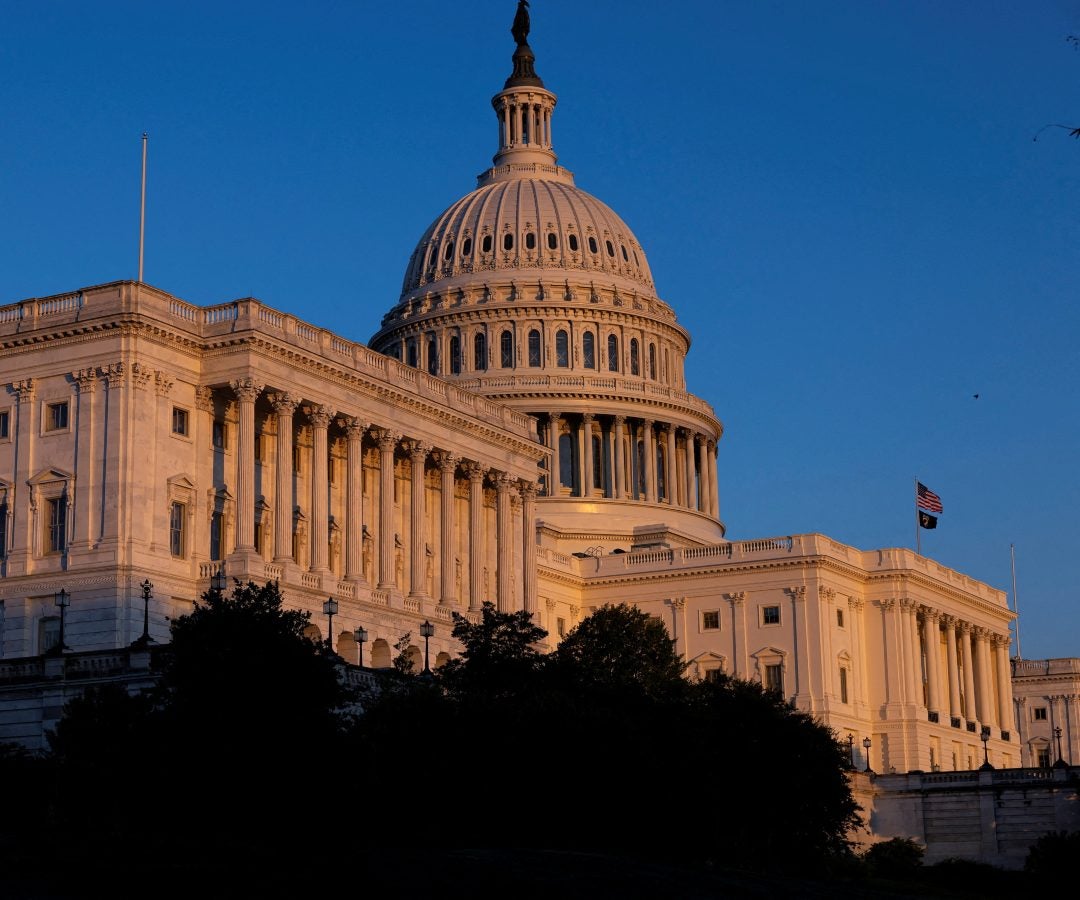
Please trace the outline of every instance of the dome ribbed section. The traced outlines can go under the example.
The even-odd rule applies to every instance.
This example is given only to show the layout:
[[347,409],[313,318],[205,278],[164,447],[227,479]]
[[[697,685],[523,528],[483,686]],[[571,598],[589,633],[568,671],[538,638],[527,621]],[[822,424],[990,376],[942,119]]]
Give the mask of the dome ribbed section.
[[566,181],[546,178],[520,178],[486,184],[454,203],[427,229],[413,253],[404,279],[402,301],[417,293],[451,287],[454,282],[503,277],[519,271],[523,279],[554,277],[594,277],[606,283],[621,283],[626,290],[653,295],[653,282],[643,248],[625,222],[604,203]]

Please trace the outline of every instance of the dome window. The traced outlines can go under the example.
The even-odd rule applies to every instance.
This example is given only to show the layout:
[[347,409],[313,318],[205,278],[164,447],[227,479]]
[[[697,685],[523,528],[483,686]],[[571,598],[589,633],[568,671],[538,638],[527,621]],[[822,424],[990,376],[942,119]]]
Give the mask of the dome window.
[[614,247],[611,241],[607,239],[606,244],[606,248],[608,256],[614,258],[615,254]]
[[467,257],[471,255],[472,247],[472,238],[466,237],[463,241],[461,249],[461,253],[463,257]]
[[500,339],[500,364],[502,368],[514,368],[514,355],[513,336],[511,331],[506,330],[502,332]]
[[461,373],[461,344],[459,336],[451,336],[449,345],[450,359],[450,374],[457,375]]
[[636,376],[640,375],[640,356],[639,343],[637,339],[633,338],[630,342],[630,374]]
[[577,252],[579,248],[578,240],[575,234],[572,233],[568,235],[568,243],[569,249],[573,252]]
[[649,348],[649,376],[652,380],[656,380],[657,376],[656,353],[656,348],[655,344],[650,343]]
[[625,262],[629,262],[629,257],[625,245],[620,245],[621,249],[622,256]]
[[589,249],[591,253],[596,254],[598,253],[598,245],[595,237],[591,236],[588,239]]
[[406,346],[406,363],[409,367],[416,368],[418,367],[418,349],[416,339],[408,339]]
[[596,369],[595,358],[595,338],[593,332],[585,332],[582,341],[582,348],[583,364],[586,369]]
[[454,250],[454,241],[449,241],[446,246],[444,253],[444,259],[448,261],[452,259]]
[[485,333],[477,333],[474,338],[474,371],[486,371],[487,367],[487,346]]
[[427,369],[429,374],[434,375],[438,375],[439,371],[439,359],[437,338],[433,335],[428,338],[427,353]]
[[549,249],[553,251],[558,249],[558,240],[557,235],[553,232],[549,232],[547,238],[547,244]]
[[619,372],[619,360],[618,337],[613,334],[608,336],[607,343],[608,367],[609,371],[615,372]]
[[640,262],[635,249],[633,252],[634,261],[636,266],[640,267]]
[[528,363],[530,367],[541,367],[541,336],[539,330],[534,329],[530,331],[528,339]]
[[514,238],[512,233],[508,233],[504,235],[503,244],[504,251],[508,252],[512,250],[514,245]]
[[536,235],[531,231],[526,233],[525,238],[525,245],[527,250],[534,250],[536,247]]
[[481,246],[482,252],[486,254],[491,252],[493,244],[493,239],[491,235],[484,235]]
[[568,335],[565,330],[559,330],[556,335],[556,364],[558,367],[569,368],[569,346]]

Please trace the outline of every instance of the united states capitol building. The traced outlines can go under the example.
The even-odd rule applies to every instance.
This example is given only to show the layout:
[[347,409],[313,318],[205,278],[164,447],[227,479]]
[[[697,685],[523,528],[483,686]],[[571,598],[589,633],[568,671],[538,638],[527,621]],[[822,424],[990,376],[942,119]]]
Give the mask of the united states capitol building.
[[[468,193],[435,218],[404,261],[403,290],[365,346],[251,297],[200,307],[143,282],[119,281],[0,307],[0,683],[8,700],[38,690],[64,613],[65,685],[105,677],[95,662],[124,651],[143,633],[143,581],[153,582],[147,621],[154,641],[168,641],[168,620],[186,613],[218,572],[245,581],[278,580],[289,605],[311,611],[313,637],[330,638],[340,656],[371,668],[390,666],[394,645],[408,632],[418,653],[421,623],[430,622],[433,665],[453,657],[452,613],[477,617],[482,603],[531,612],[553,644],[599,605],[630,601],[665,623],[696,679],[725,672],[779,691],[849,739],[856,768],[892,773],[974,770],[987,758],[997,769],[1036,764],[1050,739],[1015,720],[1009,649],[1012,614],[1003,592],[904,548],[861,550],[816,533],[727,541],[717,451],[724,429],[717,412],[686,383],[684,364],[692,339],[676,318],[680,298],[661,298],[650,271],[645,245],[616,212],[581,188],[555,155],[556,96],[538,76],[533,52],[519,28],[511,75],[491,100],[495,156]],[[53,683],[53,702],[4,705],[0,737],[37,744],[67,695]],[[1059,707],[1074,731],[1080,720],[1074,696]],[[330,597],[339,603],[329,636],[322,604]],[[62,589],[70,601],[62,612],[54,601]]]

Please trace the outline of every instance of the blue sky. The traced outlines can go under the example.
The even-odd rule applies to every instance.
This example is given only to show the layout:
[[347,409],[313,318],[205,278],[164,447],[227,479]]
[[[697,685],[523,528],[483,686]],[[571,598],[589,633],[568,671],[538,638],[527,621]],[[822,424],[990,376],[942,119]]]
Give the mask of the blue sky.
[[[1080,54],[1065,39],[1080,32],[1080,0],[1036,3],[902,0],[691,2],[533,0],[531,38],[540,74],[561,99],[554,120],[555,149],[582,188],[606,201],[628,222],[646,249],[659,291],[694,337],[687,379],[726,424],[719,455],[722,515],[734,540],[815,531],[864,549],[914,545],[913,478],[941,494],[945,508],[938,530],[923,533],[923,553],[1001,589],[1011,589],[1009,546],[1015,543],[1023,656],[1080,655],[1080,589],[1068,582],[1080,505],[1080,315],[1078,311],[1080,143],[1047,123],[1080,124]],[[248,295],[364,342],[397,297],[411,247],[437,213],[471,188],[496,149],[496,122],[488,102],[510,71],[512,0],[397,3],[322,2],[0,2],[0,303],[136,276],[140,134],[151,133],[145,280],[190,301],[209,304]]]

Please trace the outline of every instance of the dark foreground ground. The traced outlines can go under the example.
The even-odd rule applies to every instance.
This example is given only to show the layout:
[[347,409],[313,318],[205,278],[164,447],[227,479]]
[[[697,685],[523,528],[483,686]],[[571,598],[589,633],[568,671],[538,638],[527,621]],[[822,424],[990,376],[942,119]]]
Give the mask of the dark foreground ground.
[[856,877],[823,881],[699,868],[592,854],[534,850],[370,851],[341,845],[328,833],[323,858],[293,856],[285,845],[269,865],[199,864],[197,836],[189,846],[176,848],[181,863],[138,864],[139,846],[118,847],[111,860],[74,860],[68,853],[66,864],[20,871],[7,867],[0,879],[0,896],[6,900],[71,900],[88,897],[217,900],[277,897],[312,897],[315,893],[364,900],[409,900],[413,898],[537,900],[713,900],[717,898],[799,898],[833,900],[839,895],[849,898],[981,898],[1023,895],[1028,884],[1022,873],[979,874],[957,872],[944,883],[900,883]]

